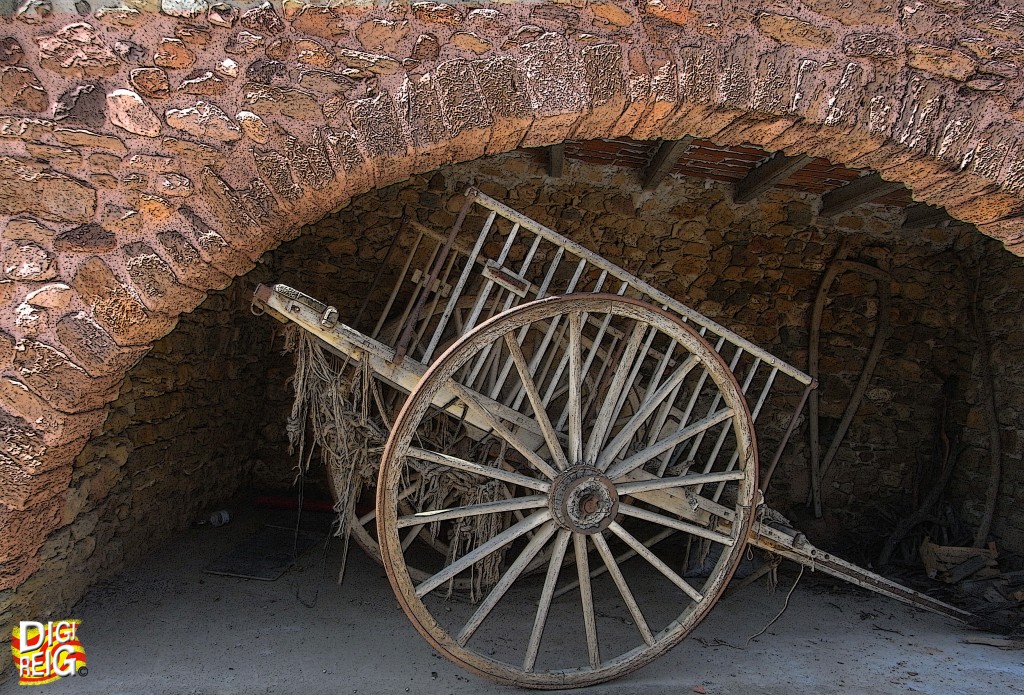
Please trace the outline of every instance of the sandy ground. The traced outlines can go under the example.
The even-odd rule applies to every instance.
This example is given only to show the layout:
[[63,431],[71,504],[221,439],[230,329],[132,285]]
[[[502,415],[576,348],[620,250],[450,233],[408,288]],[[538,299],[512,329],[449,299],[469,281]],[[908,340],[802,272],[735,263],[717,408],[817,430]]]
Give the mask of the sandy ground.
[[[133,568],[91,592],[70,615],[83,620],[81,636],[88,658],[89,674],[40,687],[39,693],[155,694],[328,693],[338,694],[409,693],[433,695],[518,692],[469,675],[439,656],[418,636],[397,605],[382,569],[353,547],[344,584],[334,583],[341,547],[332,543],[323,565],[322,545],[302,557],[295,567],[274,583],[207,575],[201,569],[215,556],[257,530],[266,519],[248,513],[224,527],[189,530]],[[779,612],[795,575],[788,575],[777,593],[769,594],[763,585],[751,586],[720,602],[692,635],[669,654],[627,677],[582,692],[609,694],[673,693],[823,695],[829,693],[1024,693],[1024,653],[961,643],[970,632],[953,622],[850,587],[803,577],[783,615],[762,637],[746,642]],[[27,692],[9,678],[0,688],[3,693]]]

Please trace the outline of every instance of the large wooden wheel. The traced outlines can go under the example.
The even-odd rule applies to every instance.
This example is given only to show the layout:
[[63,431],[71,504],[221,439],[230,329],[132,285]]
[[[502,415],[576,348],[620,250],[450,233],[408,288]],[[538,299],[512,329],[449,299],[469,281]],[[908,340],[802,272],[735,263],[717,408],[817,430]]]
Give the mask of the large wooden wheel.
[[[383,454],[377,493],[377,523],[384,566],[402,607],[420,633],[438,651],[465,668],[509,685],[549,689],[585,686],[618,677],[644,665],[683,639],[713,606],[741,558],[752,516],[758,462],[752,425],[742,392],[728,367],[710,345],[682,320],[645,303],[614,295],[588,294],[540,299],[494,317],[461,338],[436,360],[407,400],[395,422]],[[424,422],[438,407],[488,433],[494,444],[474,461],[423,448],[420,432]],[[431,470],[457,470],[467,486],[457,504],[407,513],[399,498],[411,479],[428,464]],[[498,350],[516,367],[494,401],[459,384],[460,369],[483,352]],[[428,568],[403,545],[404,533],[426,522],[460,551]],[[536,383],[530,365],[542,364],[551,326],[564,321],[569,327],[563,369],[551,371],[562,383]],[[450,585],[462,579],[481,588],[474,602],[451,600]],[[639,405],[624,409],[630,392],[641,394]],[[527,394],[516,408],[509,407],[518,391]],[[544,393],[565,395],[544,400]]]

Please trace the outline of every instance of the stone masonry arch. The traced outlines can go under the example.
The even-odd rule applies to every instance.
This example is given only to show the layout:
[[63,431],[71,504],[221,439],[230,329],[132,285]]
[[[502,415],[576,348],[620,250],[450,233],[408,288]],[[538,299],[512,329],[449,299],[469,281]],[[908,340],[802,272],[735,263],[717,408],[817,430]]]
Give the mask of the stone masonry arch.
[[6,0],[0,27],[0,217],[4,270],[0,292],[0,590],[17,586],[39,566],[38,548],[59,522],[73,458],[101,425],[125,372],[212,289],[225,287],[264,253],[356,195],[447,163],[575,138],[677,138],[690,134],[727,144],[752,143],[771,151],[809,154],[872,170],[911,186],[915,199],[940,206],[1024,256],[1024,85],[1018,75],[1024,29],[1024,14],[999,10],[999,2],[852,0],[783,0],[762,11],[746,3],[703,0],[559,0],[457,4],[347,2],[325,7],[291,0],[247,4],[183,0],[74,3]]

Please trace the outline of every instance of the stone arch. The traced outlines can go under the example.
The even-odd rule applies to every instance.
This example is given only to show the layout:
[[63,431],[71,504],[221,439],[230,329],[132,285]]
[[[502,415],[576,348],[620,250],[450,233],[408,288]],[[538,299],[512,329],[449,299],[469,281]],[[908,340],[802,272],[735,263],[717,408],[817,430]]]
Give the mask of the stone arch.
[[125,371],[206,294],[253,267],[260,255],[357,194],[450,163],[524,147],[600,137],[679,138],[686,134],[823,157],[908,183],[918,201],[939,205],[1024,256],[1024,128],[1017,63],[1024,31],[1024,16],[979,3],[925,1],[912,13],[896,3],[808,1],[778,4],[770,11],[701,0],[577,0],[467,7],[430,2],[317,6],[291,0],[237,6],[200,0],[140,2],[85,11],[39,1],[24,4],[0,25],[0,205],[4,266],[0,290],[0,526],[0,589],[16,586],[38,567],[37,549],[59,521],[73,457],[99,428]]

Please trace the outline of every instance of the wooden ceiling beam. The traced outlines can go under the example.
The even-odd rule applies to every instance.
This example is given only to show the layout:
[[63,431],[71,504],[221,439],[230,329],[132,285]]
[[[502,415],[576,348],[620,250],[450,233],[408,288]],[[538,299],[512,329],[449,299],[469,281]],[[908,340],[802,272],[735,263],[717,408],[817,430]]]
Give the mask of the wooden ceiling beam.
[[834,216],[898,190],[905,188],[903,183],[896,181],[887,181],[881,178],[878,172],[856,179],[841,187],[833,190],[822,196],[822,207],[819,214],[825,217]]
[[564,142],[549,146],[548,151],[549,158],[548,165],[548,173],[550,177],[557,178],[562,176],[565,158],[565,149]]
[[919,203],[908,207],[905,211],[905,219],[901,229],[908,230],[914,230],[938,226],[946,222],[953,221],[944,208],[932,206],[923,203]]
[[736,185],[735,202],[740,203],[750,202],[774,186],[783,182],[816,158],[806,155],[787,156],[777,152],[773,157],[755,167],[741,180]]
[[646,190],[653,190],[664,179],[675,166],[680,157],[688,150],[694,138],[690,135],[679,140],[671,141],[661,141],[659,146],[651,162],[641,175],[642,188]]

